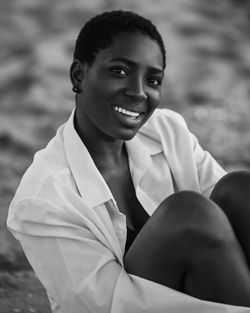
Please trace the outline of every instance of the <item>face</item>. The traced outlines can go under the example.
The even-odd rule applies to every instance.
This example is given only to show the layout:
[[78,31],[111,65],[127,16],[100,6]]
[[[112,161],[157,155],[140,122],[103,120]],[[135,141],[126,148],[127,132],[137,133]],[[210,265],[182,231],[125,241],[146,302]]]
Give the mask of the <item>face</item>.
[[147,36],[139,33],[123,33],[116,37],[111,46],[98,52],[92,66],[83,65],[80,78],[81,84],[80,83],[81,92],[77,97],[76,111],[78,126],[83,133],[105,138],[108,140],[127,140],[131,139],[148,119],[159,104],[161,97],[161,86],[163,78],[163,57],[158,43]]

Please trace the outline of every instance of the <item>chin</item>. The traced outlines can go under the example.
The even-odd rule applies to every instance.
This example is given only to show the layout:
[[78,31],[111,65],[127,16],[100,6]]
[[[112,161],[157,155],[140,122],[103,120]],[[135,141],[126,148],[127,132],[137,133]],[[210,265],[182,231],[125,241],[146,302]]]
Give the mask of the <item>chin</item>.
[[136,135],[138,131],[132,131],[134,132],[130,131],[128,131],[126,132],[120,133],[117,137],[118,139],[126,141],[131,140]]

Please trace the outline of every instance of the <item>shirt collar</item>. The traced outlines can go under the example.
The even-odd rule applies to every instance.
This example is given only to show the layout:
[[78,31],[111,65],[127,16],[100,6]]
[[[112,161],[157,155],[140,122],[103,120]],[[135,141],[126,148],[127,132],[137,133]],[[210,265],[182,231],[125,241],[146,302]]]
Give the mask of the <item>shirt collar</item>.
[[[101,174],[98,170],[87,149],[81,140],[74,127],[74,119],[75,109],[74,109],[64,127],[63,135],[66,158],[80,194],[88,206],[92,208],[110,200],[110,199],[114,199],[111,192]],[[148,136],[138,133],[134,138],[126,142],[127,154],[128,152],[131,173],[135,186],[143,175],[152,162],[151,156],[162,151],[162,147],[159,142],[157,142]],[[138,167],[138,170],[133,170]]]

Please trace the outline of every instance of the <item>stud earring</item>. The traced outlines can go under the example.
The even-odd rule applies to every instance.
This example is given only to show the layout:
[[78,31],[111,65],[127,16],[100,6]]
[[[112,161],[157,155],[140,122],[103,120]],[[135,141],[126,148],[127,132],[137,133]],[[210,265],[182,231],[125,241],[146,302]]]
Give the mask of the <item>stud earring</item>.
[[77,85],[76,85],[72,87],[72,91],[78,94],[79,92],[80,94],[81,90],[79,86]]

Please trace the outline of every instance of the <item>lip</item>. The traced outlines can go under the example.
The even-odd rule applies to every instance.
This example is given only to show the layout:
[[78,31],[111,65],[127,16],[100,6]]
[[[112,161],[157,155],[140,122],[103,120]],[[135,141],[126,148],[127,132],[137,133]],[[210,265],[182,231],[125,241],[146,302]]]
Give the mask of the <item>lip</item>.
[[139,113],[139,116],[137,117],[133,117],[128,115],[122,114],[114,109],[115,106],[117,106],[119,105],[113,105],[112,107],[113,115],[114,113],[116,117],[119,122],[123,125],[127,127],[127,126],[132,127],[130,126],[134,127],[140,125],[142,121],[144,118],[144,112],[138,112],[138,109],[136,112],[135,110],[130,108],[130,109],[126,107],[126,109],[125,108],[125,106],[119,106],[120,107],[123,109],[128,110],[133,111],[131,112]]
[[128,104],[119,104],[115,103],[117,104],[112,104],[112,108],[116,107],[114,106],[121,107],[123,109],[133,112],[137,113],[142,114],[146,113],[146,110],[144,108],[140,108],[139,105],[135,104],[131,105],[132,104],[126,105]]

